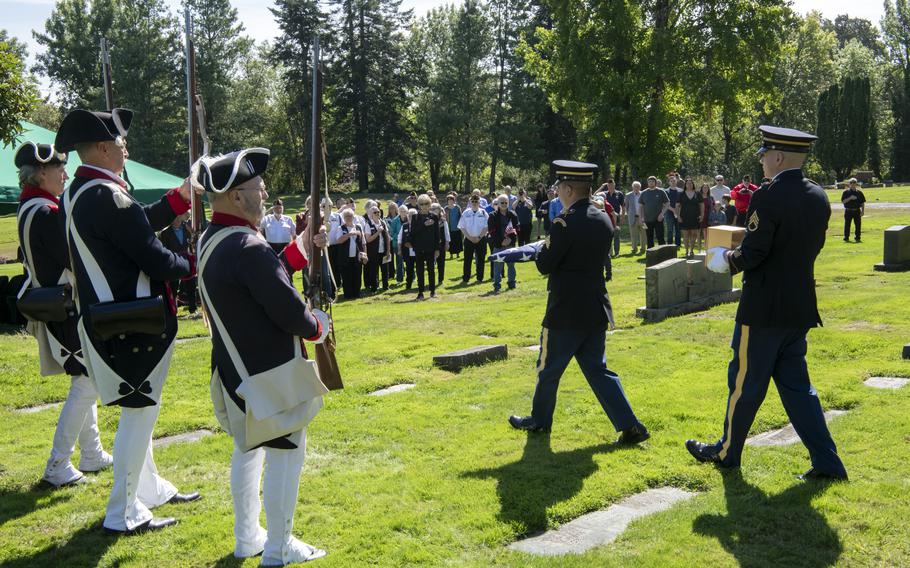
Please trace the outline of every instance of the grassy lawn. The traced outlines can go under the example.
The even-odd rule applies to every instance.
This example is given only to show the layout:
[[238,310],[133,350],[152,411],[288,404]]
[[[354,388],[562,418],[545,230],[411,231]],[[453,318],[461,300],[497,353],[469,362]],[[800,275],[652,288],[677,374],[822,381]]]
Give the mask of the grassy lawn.
[[[879,202],[886,203],[910,203],[910,186],[897,186],[889,188],[868,188],[862,190],[868,202],[871,203]],[[839,203],[841,195],[843,190],[836,190],[830,189],[825,191],[833,203]]]
[[[309,432],[309,448],[296,517],[296,535],[330,552],[318,566],[643,566],[910,566],[906,519],[910,517],[910,390],[878,391],[861,384],[868,376],[910,376],[910,363],[900,360],[901,345],[910,342],[910,314],[906,302],[910,275],[872,272],[882,255],[882,230],[910,220],[910,211],[868,211],[863,244],[841,242],[841,216],[836,213],[816,272],[824,327],[810,333],[809,366],[825,407],[851,410],[830,425],[851,478],[850,484],[805,484],[793,478],[809,466],[803,446],[747,448],[740,473],[725,473],[692,460],[681,444],[690,436],[709,441],[720,435],[726,399],[726,372],[735,305],[643,326],[633,313],[644,301],[641,258],[620,257],[610,287],[620,329],[607,338],[608,365],[620,374],[633,406],[654,437],[640,448],[617,449],[609,444],[616,436],[575,364],[564,375],[552,435],[528,435],[510,429],[506,416],[529,412],[537,354],[524,348],[536,343],[545,301],[545,282],[530,264],[519,265],[517,290],[489,297],[490,284],[459,286],[458,263],[448,263],[448,279],[438,301],[416,304],[401,289],[335,307],[340,359],[347,389],[330,394]],[[179,517],[178,527],[131,540],[110,538],[99,530],[111,481],[110,471],[92,476],[90,484],[54,491],[39,485],[58,411],[18,414],[12,409],[65,398],[67,379],[39,377],[34,340],[8,329],[0,338],[0,559],[2,566],[258,566],[258,560],[233,560],[232,509],[228,480],[231,439],[221,432],[194,444],[175,445],[155,452],[160,472],[183,490],[201,490],[205,499],[182,507],[164,506],[158,513]],[[558,525],[650,487],[673,486],[701,493],[668,511],[637,521],[614,543],[575,557],[539,558],[505,550],[504,546],[525,534]],[[155,434],[161,436],[203,427],[217,430],[208,395],[209,343],[201,340],[178,344]],[[509,345],[509,360],[453,374],[432,368],[432,354],[495,341]],[[773,386],[752,433],[781,427],[787,420]],[[102,407],[99,414],[104,445],[111,448],[119,410]],[[371,390],[402,382],[416,382],[415,389],[381,398],[365,396]],[[202,323],[182,320],[181,337],[204,335]]]

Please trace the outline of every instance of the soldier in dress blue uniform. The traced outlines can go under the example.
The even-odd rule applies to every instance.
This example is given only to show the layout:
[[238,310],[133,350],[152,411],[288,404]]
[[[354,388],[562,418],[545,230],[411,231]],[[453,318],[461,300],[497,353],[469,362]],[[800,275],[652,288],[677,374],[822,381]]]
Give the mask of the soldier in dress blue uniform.
[[608,216],[588,200],[598,171],[597,165],[579,162],[558,160],[553,163],[557,185],[557,195],[563,206],[562,212],[554,218],[549,235],[536,260],[539,271],[548,277],[548,300],[543,325],[537,371],[538,376],[531,417],[510,416],[509,421],[514,428],[532,431],[547,431],[551,428],[560,378],[570,361],[574,357],[615,429],[621,434],[617,442],[623,444],[636,444],[650,438],[647,429],[636,417],[625,395],[619,377],[606,367],[605,346],[606,329],[613,323],[612,310],[605,284],[605,272],[610,272],[610,250],[614,228]]
[[[262,566],[277,566],[324,557],[325,552],[302,542],[292,535],[293,521],[306,445],[306,427],[323,405],[322,396],[327,391],[318,378],[313,363],[305,359],[301,350],[301,338],[316,342],[324,341],[330,326],[325,312],[310,310],[292,282],[291,275],[307,266],[306,252],[310,238],[310,226],[277,255],[257,230],[264,214],[263,204],[268,197],[261,175],[266,171],[270,151],[263,148],[249,148],[220,157],[201,160],[197,180],[209,194],[213,217],[199,244],[200,289],[213,334],[211,393],[218,421],[235,440],[231,466],[231,488],[235,512],[235,556],[245,558],[263,554]],[[260,527],[260,481],[265,469],[263,492],[267,530]],[[324,228],[313,239],[319,247],[326,246]]]
[[722,438],[717,443],[707,444],[691,440],[686,442],[687,449],[698,461],[715,462],[724,467],[738,467],[747,435],[773,376],[784,407],[798,435],[809,450],[812,466],[801,478],[847,479],[847,474],[825,422],[821,405],[808,373],[806,359],[808,330],[822,324],[817,307],[813,264],[823,247],[831,211],[827,196],[819,185],[805,178],[801,168],[816,136],[792,129],[761,126],[763,141],[759,153],[765,176],[771,179],[770,185],[754,192],[746,218],[746,235],[741,245],[732,251],[718,247],[708,251],[708,268],[718,272],[743,272],[743,291],[737,312],[732,344],[734,354],[728,369],[729,395]]
[[[59,417],[43,479],[56,487],[78,482],[85,472],[99,471],[113,465],[112,457],[102,449],[97,422],[97,392],[82,363],[82,353],[77,330],[78,313],[74,309],[64,322],[28,322],[28,330],[38,340],[41,375],[69,374],[71,378],[70,390]],[[56,151],[54,145],[26,142],[16,152],[14,162],[18,169],[22,191],[17,215],[20,244],[29,277],[27,286],[33,288],[72,284],[62,218],[59,209],[59,197],[65,189],[67,155]],[[78,470],[69,462],[78,438],[80,448],[80,460]]]
[[[130,534],[163,528],[176,523],[174,518],[155,519],[149,509],[168,502],[177,503],[199,499],[198,493],[182,494],[168,481],[158,476],[152,454],[151,435],[160,410],[159,401],[173,352],[177,326],[176,309],[166,283],[189,274],[189,261],[165,249],[153,232],[169,225],[175,217],[189,210],[189,183],[168,192],[159,202],[144,207],[127,192],[127,184],[120,176],[127,158],[126,139],[133,114],[131,110],[117,108],[99,113],[78,108],[64,117],[54,144],[61,153],[76,150],[82,162],[64,196],[63,203],[67,239],[75,277],[75,298],[81,314],[78,329],[86,368],[104,404],[121,406],[121,416],[114,444],[114,480],[103,526],[110,532]],[[118,316],[129,324],[112,337],[102,333],[100,308]],[[154,306],[149,312],[154,326],[139,328],[135,305]]]

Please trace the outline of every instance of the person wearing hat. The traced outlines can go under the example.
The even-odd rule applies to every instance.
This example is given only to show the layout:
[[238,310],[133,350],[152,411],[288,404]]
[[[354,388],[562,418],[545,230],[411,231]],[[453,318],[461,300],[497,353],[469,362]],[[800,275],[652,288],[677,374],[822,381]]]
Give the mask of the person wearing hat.
[[166,503],[183,503],[199,499],[199,493],[182,494],[156,471],[151,445],[152,432],[159,413],[161,394],[173,353],[177,324],[173,297],[166,283],[190,274],[189,261],[166,249],[154,234],[190,209],[190,181],[168,192],[158,202],[143,206],[128,193],[126,183],[121,177],[127,157],[126,139],[133,114],[131,110],[116,108],[109,111],[72,110],[63,120],[54,143],[60,153],[75,150],[82,162],[63,197],[66,232],[75,280],[75,297],[81,316],[78,328],[86,368],[99,393],[102,404],[122,407],[113,452],[113,484],[103,525],[110,532],[130,535],[175,524],[174,518],[154,518],[150,509]]
[[857,186],[858,182],[856,178],[851,178],[848,182],[848,188],[842,193],[841,200],[844,207],[845,214],[844,235],[844,241],[849,242],[851,223],[855,225],[855,242],[861,242],[861,220],[864,214],[864,205],[866,201],[864,194]]
[[281,199],[274,199],[272,210],[272,214],[265,217],[261,223],[261,231],[269,244],[276,253],[280,253],[296,236],[296,225],[293,220],[288,216],[284,215],[284,207]]
[[510,416],[509,423],[516,429],[531,431],[547,431],[551,429],[560,379],[570,361],[574,357],[616,431],[622,432],[617,442],[621,444],[637,444],[649,438],[648,431],[635,415],[627,399],[618,376],[606,367],[605,345],[606,329],[613,326],[612,309],[605,284],[605,272],[609,272],[610,250],[614,228],[608,216],[590,201],[590,193],[598,171],[597,165],[557,159],[552,165],[557,181],[557,194],[564,210],[554,219],[550,232],[536,259],[538,270],[548,277],[548,298],[542,329],[537,371],[537,381],[530,417]]
[[[65,374],[71,376],[70,389],[60,413],[43,479],[55,487],[76,483],[84,477],[82,472],[95,472],[111,467],[113,459],[102,447],[99,435],[96,401],[98,394],[84,367],[77,328],[78,312],[73,308],[64,321],[29,321],[28,329],[39,343],[40,372],[42,376]],[[23,144],[16,152],[14,162],[19,171],[21,191],[17,219],[20,246],[28,275],[27,288],[34,289],[72,283],[59,199],[65,188],[67,155],[56,151],[53,145],[29,142]],[[73,466],[70,460],[78,440],[80,448],[80,458],[78,470]]]
[[808,330],[822,323],[817,309],[814,263],[824,245],[830,214],[828,198],[820,186],[804,177],[802,166],[816,136],[797,130],[761,125],[763,140],[759,153],[764,173],[772,182],[753,194],[746,219],[746,236],[734,251],[714,246],[707,254],[708,269],[717,272],[743,273],[743,290],[737,313],[732,342],[733,356],[728,368],[729,393],[722,438],[714,444],[688,440],[685,447],[699,461],[716,463],[723,467],[739,467],[747,435],[766,393],[772,376],[790,421],[809,452],[812,466],[801,478],[847,479],[847,473],[827,427],[817,393],[811,382],[806,361]]
[[[306,428],[323,405],[322,396],[327,391],[301,350],[301,338],[322,343],[331,329],[326,313],[310,309],[292,282],[292,274],[308,266],[307,250],[313,242],[320,247],[326,246],[325,228],[319,228],[311,238],[312,224],[277,255],[258,233],[268,195],[262,176],[269,162],[269,149],[248,148],[215,158],[202,158],[196,180],[208,194],[213,212],[210,225],[199,240],[199,276],[203,302],[212,322],[212,364],[211,395],[219,423],[233,437],[234,449],[231,464],[231,491],[234,503],[235,557],[245,558],[262,554],[262,566],[276,566],[316,559],[327,554],[293,537],[292,532],[300,478],[306,450]],[[264,472],[262,499],[265,507],[266,529],[260,527],[260,481]]]

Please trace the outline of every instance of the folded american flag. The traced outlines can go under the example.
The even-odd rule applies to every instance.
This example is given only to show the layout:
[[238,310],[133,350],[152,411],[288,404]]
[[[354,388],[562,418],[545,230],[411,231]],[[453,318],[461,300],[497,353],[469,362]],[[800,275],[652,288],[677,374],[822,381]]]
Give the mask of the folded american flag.
[[492,262],[510,263],[515,262],[524,262],[536,260],[538,253],[546,241],[542,240],[519,247],[507,249],[490,255],[488,259]]

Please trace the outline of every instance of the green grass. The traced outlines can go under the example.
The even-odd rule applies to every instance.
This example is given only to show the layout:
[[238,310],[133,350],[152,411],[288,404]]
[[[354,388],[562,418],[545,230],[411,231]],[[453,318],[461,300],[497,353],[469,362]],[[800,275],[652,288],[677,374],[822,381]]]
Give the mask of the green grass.
[[[571,365],[562,381],[553,433],[548,438],[511,431],[505,417],[530,410],[536,354],[523,348],[536,343],[545,302],[545,283],[530,264],[519,265],[517,290],[487,297],[490,284],[458,286],[456,263],[447,265],[449,279],[436,302],[415,303],[401,290],[335,306],[340,359],[347,389],[330,394],[310,429],[307,461],[302,479],[294,532],[330,553],[318,566],[642,566],[910,566],[906,521],[910,516],[910,390],[878,391],[861,384],[869,376],[910,376],[910,363],[900,360],[901,345],[910,341],[909,274],[874,273],[871,266],[882,259],[882,229],[908,220],[906,211],[868,211],[863,244],[842,243],[837,213],[816,270],[824,327],[810,332],[809,366],[825,407],[852,410],[830,425],[851,476],[850,484],[805,485],[792,477],[809,466],[804,447],[747,448],[740,476],[695,463],[681,445],[686,438],[714,439],[720,434],[726,399],[726,371],[735,305],[644,326],[633,315],[645,301],[640,258],[620,257],[610,288],[620,330],[607,338],[608,365],[619,373],[633,406],[654,437],[640,448],[618,450],[609,444],[615,435],[576,365]],[[0,563],[4,566],[258,566],[258,560],[233,560],[232,511],[228,480],[231,439],[221,432],[194,444],[176,445],[155,452],[160,472],[183,490],[200,490],[205,499],[185,506],[163,506],[159,514],[178,516],[180,526],[139,538],[111,539],[99,530],[111,481],[110,471],[95,475],[89,485],[53,491],[38,485],[58,412],[12,413],[13,408],[64,399],[68,380],[38,377],[35,342],[24,334],[0,334]],[[701,492],[697,498],[636,522],[614,543],[578,556],[544,559],[504,550],[505,545],[528,533],[556,526],[645,489],[665,485]],[[178,344],[155,433],[156,437],[204,427],[217,430],[208,395],[209,342],[201,340]],[[453,374],[432,367],[432,354],[494,341],[509,345],[509,360]],[[773,387],[753,427],[754,434],[786,424],[786,417]],[[102,438],[111,448],[119,410],[100,408]],[[405,381],[418,384],[415,389],[381,398],[365,396],[374,389]],[[204,334],[199,320],[181,322],[181,337]]]
[[[905,185],[888,188],[868,188],[862,190],[866,198],[868,203],[882,202],[883,203],[910,203],[910,186]],[[843,190],[828,189],[827,192],[830,200],[834,203],[839,203]]]

